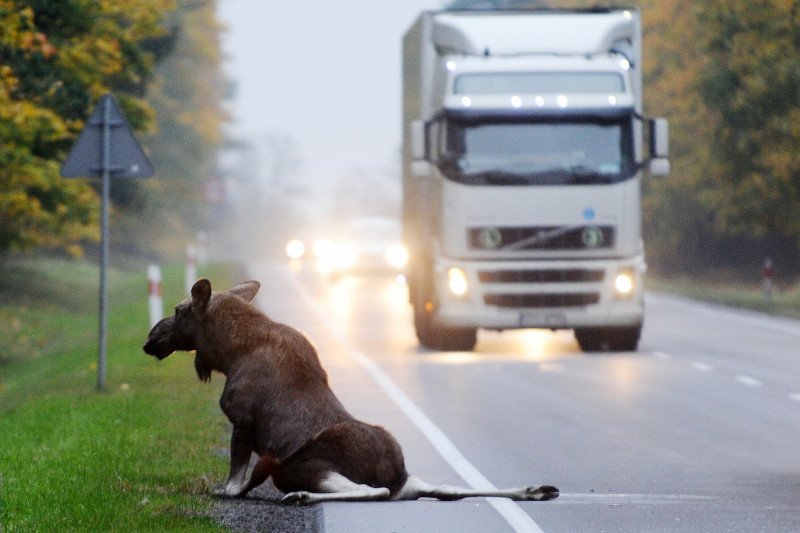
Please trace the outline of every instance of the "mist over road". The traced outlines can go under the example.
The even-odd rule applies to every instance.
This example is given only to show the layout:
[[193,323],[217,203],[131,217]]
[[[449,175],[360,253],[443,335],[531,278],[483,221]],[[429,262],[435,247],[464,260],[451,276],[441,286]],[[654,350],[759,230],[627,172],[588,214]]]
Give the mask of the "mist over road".
[[527,330],[499,333],[481,331],[475,352],[431,352],[417,347],[405,287],[386,277],[348,277],[329,282],[307,266],[291,269],[280,263],[251,264],[250,275],[264,284],[256,301],[272,317],[305,332],[316,344],[334,391],[357,418],[388,427],[403,445],[409,471],[433,483],[514,486],[548,483],[560,488],[562,497],[549,503],[514,503],[478,499],[443,503],[437,501],[323,504],[320,516],[325,531],[701,531],[799,531],[800,519],[800,322],[715,307],[665,295],[648,295],[646,321],[640,349],[637,353],[581,354],[570,331]]

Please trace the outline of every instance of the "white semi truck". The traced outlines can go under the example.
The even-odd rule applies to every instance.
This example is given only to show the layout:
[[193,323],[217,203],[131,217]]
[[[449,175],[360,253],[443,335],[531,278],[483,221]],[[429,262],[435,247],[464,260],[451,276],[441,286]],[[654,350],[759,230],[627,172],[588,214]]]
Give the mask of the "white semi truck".
[[646,268],[641,231],[641,179],[646,166],[652,175],[669,173],[667,121],[642,117],[641,16],[636,9],[588,9],[584,10],[440,11],[422,13],[403,38],[403,227],[405,243],[409,251],[408,284],[418,340],[424,345],[438,350],[469,350],[474,347],[478,328],[497,330],[520,328],[574,329],[578,344],[586,351],[636,350],[643,322],[643,275]]

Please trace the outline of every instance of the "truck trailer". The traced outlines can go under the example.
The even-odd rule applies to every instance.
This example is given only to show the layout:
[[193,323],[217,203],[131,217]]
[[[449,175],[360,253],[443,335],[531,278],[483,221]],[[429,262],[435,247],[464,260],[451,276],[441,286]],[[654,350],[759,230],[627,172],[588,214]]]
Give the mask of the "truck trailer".
[[407,277],[417,336],[422,345],[438,350],[471,350],[476,343],[478,329],[500,330],[522,328],[574,329],[577,341],[585,351],[636,350],[644,318],[643,279],[646,268],[641,226],[641,181],[645,167],[653,175],[668,174],[668,125],[664,119],[643,117],[640,13],[635,9],[601,8],[577,10],[423,11],[403,38],[403,238],[409,254]]

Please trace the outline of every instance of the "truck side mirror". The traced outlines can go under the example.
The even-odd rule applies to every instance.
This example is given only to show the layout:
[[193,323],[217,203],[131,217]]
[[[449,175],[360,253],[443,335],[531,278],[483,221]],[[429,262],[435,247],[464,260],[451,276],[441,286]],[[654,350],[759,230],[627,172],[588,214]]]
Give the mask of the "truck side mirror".
[[649,161],[648,169],[650,174],[653,176],[665,176],[670,173],[671,167],[669,160],[665,158],[654,158]]
[[663,118],[654,118],[650,120],[650,133],[651,137],[650,141],[651,157],[654,158],[667,158],[669,154],[669,128],[667,120]]
[[427,160],[426,139],[426,125],[424,121],[420,120],[415,120],[410,122],[409,127],[411,156],[412,160],[416,161]]
[[650,174],[657,176],[661,176],[669,174],[670,170],[670,164],[668,159],[669,151],[669,126],[667,120],[663,118],[654,118],[649,120],[650,138],[650,155],[649,170]]

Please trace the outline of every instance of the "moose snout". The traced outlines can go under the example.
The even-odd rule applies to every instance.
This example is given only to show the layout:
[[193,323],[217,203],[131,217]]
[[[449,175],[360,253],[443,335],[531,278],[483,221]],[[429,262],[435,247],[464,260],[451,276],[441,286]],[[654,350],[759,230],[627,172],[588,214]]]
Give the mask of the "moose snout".
[[153,339],[148,338],[146,342],[143,347],[144,352],[149,355],[156,356],[157,352],[157,342]]
[[143,347],[143,351],[147,354],[155,357],[160,360],[166,357],[171,353],[165,345],[165,343],[161,342],[156,338],[149,337]]
[[170,345],[170,337],[169,330],[171,329],[170,325],[165,323],[169,318],[162,320],[155,325],[149,333],[146,341],[143,347],[143,351],[147,354],[155,357],[160,360],[171,354],[175,350]]

